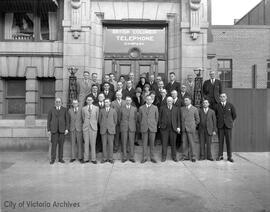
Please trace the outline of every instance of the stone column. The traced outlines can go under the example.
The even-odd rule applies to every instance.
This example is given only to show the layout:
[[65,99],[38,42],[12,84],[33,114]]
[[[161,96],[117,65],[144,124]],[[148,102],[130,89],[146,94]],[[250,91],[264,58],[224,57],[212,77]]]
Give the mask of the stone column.
[[2,119],[4,114],[3,115],[4,111],[3,109],[4,107],[4,100],[3,102],[4,96],[4,82],[2,78],[0,78],[0,119]]
[[37,68],[35,67],[27,67],[26,70],[26,95],[25,116],[26,114],[25,121],[25,125],[28,126],[35,126],[36,116],[37,112],[37,108],[38,90],[38,82],[36,76],[37,78]]
[[62,78],[62,85],[63,91],[62,95],[64,104],[66,105],[68,97],[69,76],[68,67],[70,66],[74,66],[79,69],[76,74],[77,78],[82,78],[83,73],[85,70],[90,71],[89,59],[90,57],[90,33],[91,29],[90,22],[90,0],[64,0],[64,16],[63,25],[64,31],[63,54],[63,69],[61,78],[58,78],[57,84],[59,89],[61,86],[61,80]]

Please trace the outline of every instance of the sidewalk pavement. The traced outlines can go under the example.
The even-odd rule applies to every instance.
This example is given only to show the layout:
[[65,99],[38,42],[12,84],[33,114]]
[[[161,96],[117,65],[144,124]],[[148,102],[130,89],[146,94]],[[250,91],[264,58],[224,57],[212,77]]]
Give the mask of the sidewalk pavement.
[[270,212],[270,153],[234,153],[235,164],[225,161],[198,161],[194,163],[187,161],[175,163],[170,158],[163,164],[158,157],[159,163],[155,164],[148,162],[144,164],[139,163],[139,153],[135,154],[138,162],[134,164],[130,162],[122,163],[118,160],[112,165],[108,163],[102,164],[80,164],[79,162],[69,163],[68,157],[65,164],[56,163],[49,166],[48,153],[44,152],[1,152],[0,170],[1,182],[0,194],[1,198],[1,207],[3,212],[29,212],[40,212],[44,211],[53,212],[78,212],[191,212]]

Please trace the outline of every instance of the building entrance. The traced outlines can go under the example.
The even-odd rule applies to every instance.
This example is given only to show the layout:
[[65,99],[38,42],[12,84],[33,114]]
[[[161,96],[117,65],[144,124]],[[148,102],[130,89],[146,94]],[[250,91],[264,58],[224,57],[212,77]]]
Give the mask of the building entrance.
[[119,76],[123,76],[127,79],[130,72],[134,73],[135,79],[137,82],[142,75],[148,79],[149,75],[154,74],[155,76],[160,75],[163,79],[167,79],[167,56],[166,33],[166,26],[155,26],[157,25],[149,26],[134,25],[116,25],[104,26],[104,65],[103,74],[114,73],[118,80]]

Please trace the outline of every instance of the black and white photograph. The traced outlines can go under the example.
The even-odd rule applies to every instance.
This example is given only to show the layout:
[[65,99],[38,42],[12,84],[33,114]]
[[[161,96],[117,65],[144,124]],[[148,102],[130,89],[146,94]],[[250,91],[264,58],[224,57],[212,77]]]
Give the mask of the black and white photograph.
[[270,0],[0,0],[0,196],[2,212],[270,212]]

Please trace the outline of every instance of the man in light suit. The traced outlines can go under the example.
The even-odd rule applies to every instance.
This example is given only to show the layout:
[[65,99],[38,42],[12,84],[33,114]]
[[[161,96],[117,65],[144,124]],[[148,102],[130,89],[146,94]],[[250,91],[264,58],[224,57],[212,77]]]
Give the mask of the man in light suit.
[[55,100],[55,106],[51,108],[49,112],[48,113],[47,120],[47,124],[48,136],[51,137],[52,148],[51,149],[51,159],[50,164],[54,164],[56,157],[56,150],[58,144],[58,158],[60,163],[66,163],[63,159],[63,148],[65,136],[66,135],[68,134],[69,125],[69,121],[68,112],[66,108],[62,106],[62,102],[61,98],[57,97]]
[[114,142],[114,153],[118,152],[120,144],[120,113],[121,109],[125,104],[125,100],[122,100],[122,93],[121,91],[117,91],[116,94],[116,100],[113,101],[111,105],[113,109],[114,108],[116,110],[118,119],[116,127],[116,132]]
[[149,94],[146,98],[146,104],[140,107],[139,112],[139,120],[141,129],[143,145],[143,158],[141,162],[141,163],[145,163],[147,160],[147,152],[148,140],[150,144],[150,154],[151,162],[156,163],[158,163],[157,162],[154,157],[154,148],[155,138],[157,130],[157,126],[159,118],[158,108],[154,105],[152,105],[152,98]]
[[92,89],[91,85],[90,74],[88,71],[84,71],[83,75],[83,79],[80,81],[78,81],[77,86],[77,90],[78,98],[80,106],[81,107],[83,107],[85,103],[85,100],[86,96],[90,94],[91,92],[91,87]]
[[222,92],[222,85],[221,81],[215,78],[215,71],[210,71],[209,75],[210,77],[210,79],[205,81],[203,84],[203,92],[204,98],[209,100],[210,106],[213,110],[216,110],[216,107],[220,100],[219,97]]
[[89,161],[89,145],[90,143],[91,153],[91,161],[93,164],[97,164],[96,157],[96,141],[98,128],[99,108],[93,104],[94,99],[90,96],[88,96],[86,102],[87,100],[87,106],[83,107],[82,111],[83,127],[84,147],[84,163],[90,162]]
[[82,156],[83,146],[82,125],[82,112],[80,107],[79,106],[78,100],[74,99],[72,102],[72,106],[74,106],[68,110],[69,115],[71,139],[71,154],[72,156],[70,161],[71,163],[75,161],[76,159],[76,151],[78,155],[78,159],[82,164],[83,160],[83,154]]
[[173,98],[168,96],[167,101],[167,105],[165,105],[160,108],[159,123],[161,135],[162,145],[162,162],[166,162],[167,153],[168,141],[170,142],[172,155],[172,160],[176,162],[177,162],[176,151],[176,140],[177,136],[180,132],[180,127],[181,123],[180,116],[180,109],[173,105]]
[[199,124],[200,120],[199,114],[197,108],[193,106],[192,106],[190,97],[185,97],[184,101],[185,105],[184,107],[181,107],[181,126],[182,132],[183,150],[181,160],[185,160],[189,159],[189,155],[190,157],[192,162],[196,162],[196,158],[194,144],[194,138],[196,130],[196,126]]
[[126,102],[125,106],[121,107],[120,114],[120,125],[121,137],[123,149],[123,154],[122,161],[123,163],[127,161],[127,144],[129,144],[130,151],[129,152],[129,161],[135,163],[134,154],[134,147],[135,137],[137,118],[137,108],[131,105],[132,101],[132,97],[127,96],[126,98]]
[[103,154],[103,158],[101,162],[102,163],[108,162],[113,163],[114,163],[113,156],[113,146],[114,138],[116,131],[115,129],[117,124],[117,113],[115,109],[111,107],[111,103],[110,99],[105,99],[104,104],[106,104],[104,108],[100,110],[99,118],[100,132],[102,140]]
[[185,81],[186,89],[187,93],[191,96],[193,102],[194,100],[194,82],[193,77],[190,73],[187,77],[186,83]]
[[232,158],[231,141],[232,143],[232,130],[236,117],[237,117],[235,108],[232,103],[228,102],[227,99],[227,95],[223,92],[220,96],[220,101],[221,101],[217,106],[216,110],[217,120],[218,133],[219,141],[219,156],[217,160],[223,160],[223,153],[224,137],[226,141],[227,154],[228,160],[229,161],[233,163],[234,161]]
[[[216,120],[215,111],[209,108],[209,101],[206,99],[204,99],[203,102],[203,107],[199,110],[200,122],[198,128],[199,132],[200,148],[200,160],[205,160],[205,154],[207,158],[207,159],[211,161],[213,161],[211,150],[212,137],[214,134],[215,136],[217,131],[216,124]],[[206,146],[206,155],[205,152],[205,144]]]

